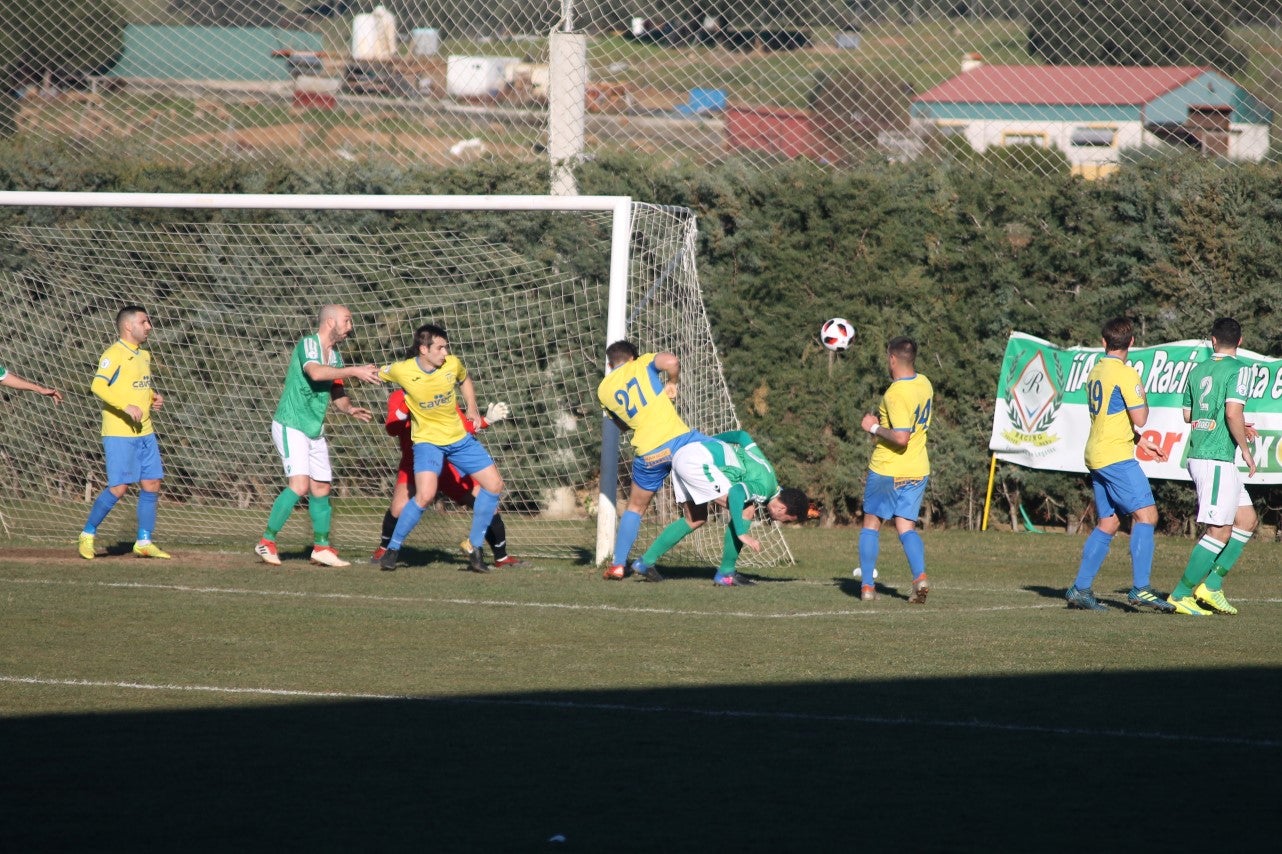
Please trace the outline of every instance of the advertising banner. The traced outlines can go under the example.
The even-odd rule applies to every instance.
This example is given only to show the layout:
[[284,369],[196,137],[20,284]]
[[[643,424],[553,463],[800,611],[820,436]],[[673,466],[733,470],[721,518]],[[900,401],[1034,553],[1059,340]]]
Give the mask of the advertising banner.
[[[1083,452],[1090,425],[1084,380],[1103,353],[1102,348],[1060,348],[1044,340],[1015,331],[1008,341],[996,396],[993,428],[989,447],[999,460],[1037,469],[1086,473]],[[1189,480],[1186,465],[1188,425],[1183,420],[1182,403],[1186,380],[1194,365],[1211,357],[1210,341],[1187,340],[1129,350],[1128,361],[1140,374],[1146,393],[1150,412],[1142,433],[1167,451],[1169,458],[1165,464],[1140,451],[1136,457],[1150,479]],[[1282,361],[1239,348],[1238,358],[1254,367],[1245,419],[1260,432],[1255,444],[1257,472],[1250,484],[1282,483]]]

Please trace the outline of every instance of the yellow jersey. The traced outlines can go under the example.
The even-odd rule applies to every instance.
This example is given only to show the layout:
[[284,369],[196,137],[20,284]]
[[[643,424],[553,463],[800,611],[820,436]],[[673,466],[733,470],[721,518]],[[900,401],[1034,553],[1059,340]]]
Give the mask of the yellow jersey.
[[878,439],[872,453],[869,467],[872,472],[889,477],[909,479],[921,479],[931,474],[926,444],[933,409],[933,386],[925,375],[918,373],[913,376],[894,380],[883,396],[878,415],[880,426],[891,430],[911,432],[905,448],[898,448]]
[[[154,396],[151,373],[151,353],[140,348],[135,349],[117,339],[102,355],[91,385],[91,392],[103,401],[101,435],[116,437],[137,437],[153,433],[151,417]],[[141,423],[135,423],[125,412],[125,408],[132,404],[142,411]]]
[[632,431],[630,442],[636,453],[642,455],[677,437],[690,432],[689,428],[677,413],[672,401],[665,392],[665,383],[660,373],[653,365],[656,353],[646,353],[614,369],[599,384],[597,392],[599,402],[605,411],[615,416]]
[[458,414],[457,386],[468,378],[466,368],[457,357],[449,354],[440,368],[430,372],[423,370],[415,357],[383,366],[379,369],[379,378],[399,384],[405,393],[405,404],[411,416],[411,440],[415,443],[423,442],[441,446],[452,444],[468,435]]
[[1135,451],[1135,435],[1128,411],[1147,405],[1146,394],[1140,377],[1136,370],[1117,357],[1106,355],[1099,359],[1087,377],[1086,388],[1091,425],[1084,452],[1086,466],[1090,469],[1099,469],[1117,462],[1133,459]]

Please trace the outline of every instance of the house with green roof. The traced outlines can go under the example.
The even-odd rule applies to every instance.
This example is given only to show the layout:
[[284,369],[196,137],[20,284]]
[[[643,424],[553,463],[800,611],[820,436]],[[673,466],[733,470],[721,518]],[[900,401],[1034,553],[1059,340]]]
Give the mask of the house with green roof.
[[1027,144],[1058,148],[1065,153],[1075,173],[1091,178],[1116,170],[1123,149],[1164,144],[1190,146],[1208,155],[1258,162],[1268,154],[1271,111],[1236,82],[1209,67],[1189,66],[1149,67],[987,65],[971,60],[962,73],[914,97],[909,108],[915,124],[932,126],[949,134],[964,134],[971,146],[980,153],[993,146]]
[[124,32],[122,56],[105,77],[111,78],[184,81],[289,81],[289,67],[282,59],[273,56],[273,51],[319,52],[323,46],[320,34],[297,30],[263,27],[127,25]]

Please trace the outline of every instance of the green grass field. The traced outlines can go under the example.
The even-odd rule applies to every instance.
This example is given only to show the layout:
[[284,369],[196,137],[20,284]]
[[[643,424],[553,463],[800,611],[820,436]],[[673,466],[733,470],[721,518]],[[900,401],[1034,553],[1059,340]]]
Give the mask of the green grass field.
[[[552,561],[478,577],[445,562],[382,574],[367,565],[320,571],[297,559],[270,571],[242,552],[176,549],[171,563],[105,556],[89,564],[62,552],[7,547],[0,555],[0,849],[339,849],[665,851],[965,850],[1108,850],[1134,846],[1248,848],[1280,829],[1277,712],[1282,696],[1282,544],[1253,542],[1225,586],[1242,615],[1202,619],[1127,612],[1122,592],[1129,583],[1125,538],[1119,538],[1095,588],[1117,607],[1105,615],[1066,611],[1060,598],[1074,571],[1082,538],[1056,534],[927,532],[933,591],[925,607],[905,603],[908,573],[894,537],[883,534],[882,598],[865,604],[850,577],[856,530],[802,530],[789,533],[800,564],[762,574],[756,587],[714,590],[704,567],[671,567],[663,585],[604,582],[591,567]],[[1155,582],[1169,590],[1193,541],[1159,538]],[[1214,815],[1228,835],[1188,821]]]

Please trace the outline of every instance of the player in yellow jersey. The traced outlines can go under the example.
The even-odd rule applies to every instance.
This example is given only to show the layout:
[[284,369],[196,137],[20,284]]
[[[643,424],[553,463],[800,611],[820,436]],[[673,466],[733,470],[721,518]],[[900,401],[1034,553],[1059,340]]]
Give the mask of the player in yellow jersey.
[[688,443],[707,441],[709,437],[688,427],[678,414],[673,403],[677,393],[680,370],[679,358],[670,352],[639,354],[632,342],[621,340],[608,345],[607,354],[610,371],[598,386],[598,399],[605,412],[622,431],[632,430],[630,441],[633,448],[632,481],[627,507],[619,520],[612,563],[603,576],[609,580],[620,580],[629,574],[627,563],[628,554],[639,532],[642,516],[671,470],[674,453]]
[[152,387],[150,351],[142,349],[153,327],[145,307],[130,304],[119,311],[115,320],[119,338],[101,356],[90,389],[103,403],[101,432],[107,472],[107,486],[96,498],[79,539],[78,552],[85,559],[95,558],[94,539],[99,526],[131,484],[141,485],[137,507],[137,538],[132,550],[136,556],[167,559],[171,556],[152,543],[151,537],[156,524],[158,495],[164,471],[157,440],[152,426],[151,413],[161,409],[165,398]]
[[457,397],[462,397],[466,417],[477,424],[481,419],[473,383],[463,363],[450,353],[447,331],[434,323],[419,326],[403,361],[385,365],[379,371],[379,378],[400,384],[411,416],[411,439],[413,443],[415,494],[403,509],[379,565],[383,570],[395,570],[401,545],[436,495],[440,474],[446,462],[455,466],[462,475],[470,475],[479,489],[475,494],[472,527],[465,545],[469,571],[489,572],[483,556],[484,536],[498,507],[504,481],[488,452],[467,430],[458,415]]
[[1149,585],[1154,549],[1154,531],[1158,516],[1148,480],[1134,457],[1137,444],[1161,462],[1168,456],[1155,441],[1140,439],[1136,431],[1147,422],[1148,410],[1146,394],[1139,374],[1125,362],[1135,337],[1132,320],[1118,316],[1102,326],[1102,342],[1105,352],[1087,376],[1086,389],[1091,425],[1084,454],[1096,505],[1098,523],[1085,542],[1075,582],[1066,593],[1068,607],[1094,611],[1109,610],[1095,598],[1091,585],[1120,527],[1119,511],[1132,515],[1130,546],[1133,584],[1127,598],[1132,605],[1148,607],[1170,613],[1176,609],[1153,591]]
[[887,360],[892,383],[883,396],[878,413],[864,415],[860,426],[877,440],[870,459],[863,500],[864,520],[858,543],[862,579],[861,599],[872,600],[877,596],[875,583],[880,531],[883,521],[893,519],[913,576],[910,603],[923,605],[929,590],[926,568],[924,544],[916,529],[916,522],[929,478],[930,468],[926,445],[933,409],[933,387],[928,378],[916,371],[917,344],[913,339],[901,336],[890,339],[887,348]]

